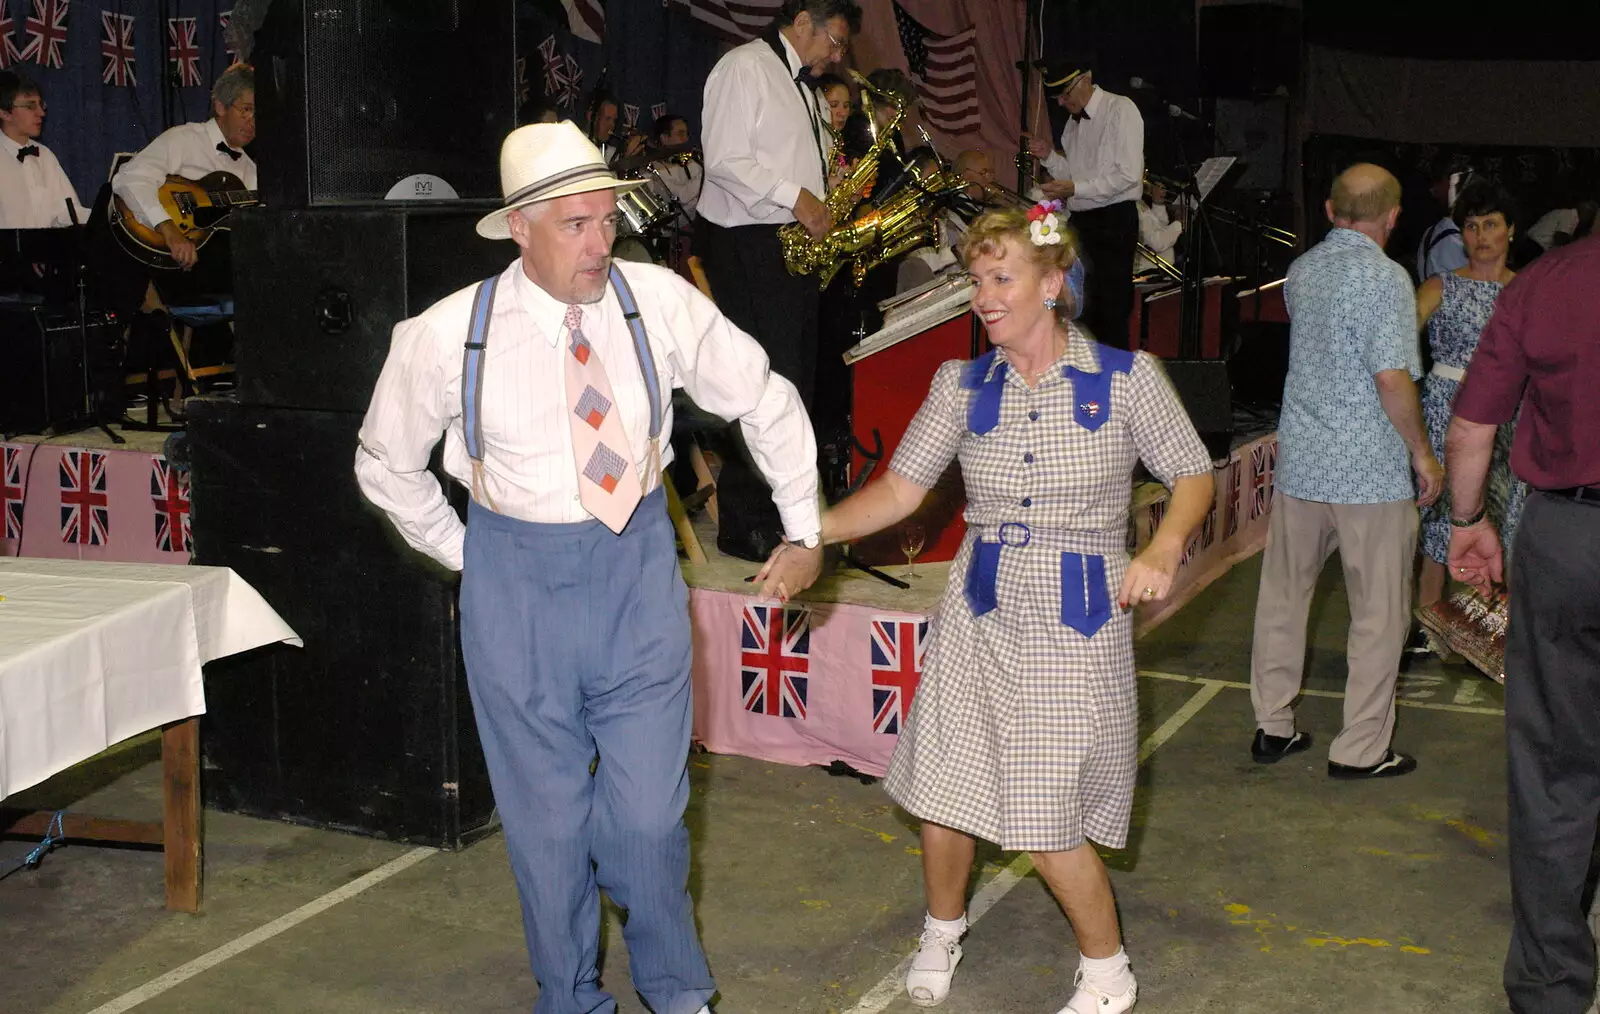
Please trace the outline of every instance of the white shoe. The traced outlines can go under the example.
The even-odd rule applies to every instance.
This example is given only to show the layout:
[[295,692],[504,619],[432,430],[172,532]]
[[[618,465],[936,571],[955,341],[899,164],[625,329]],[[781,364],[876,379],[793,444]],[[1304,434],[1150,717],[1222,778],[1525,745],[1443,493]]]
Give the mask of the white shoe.
[[1075,976],[1076,991],[1066,1005],[1057,1014],[1123,1014],[1133,1008],[1137,999],[1137,982],[1130,977],[1130,984],[1125,992],[1117,995],[1106,993],[1086,981],[1080,968]]
[[933,1007],[942,1004],[948,996],[953,974],[963,955],[959,935],[953,936],[930,927],[921,934],[919,949],[906,978],[906,987],[909,998],[914,1005],[921,1007]]

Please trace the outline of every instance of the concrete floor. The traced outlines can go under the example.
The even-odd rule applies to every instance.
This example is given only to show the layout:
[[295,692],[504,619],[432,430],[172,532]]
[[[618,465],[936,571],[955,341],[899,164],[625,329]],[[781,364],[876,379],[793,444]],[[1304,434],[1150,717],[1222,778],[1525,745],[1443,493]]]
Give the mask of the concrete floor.
[[[1162,740],[1142,769],[1131,847],[1108,855],[1142,995],[1139,1011],[1499,1014],[1506,1010],[1498,982],[1508,927],[1500,689],[1470,670],[1430,663],[1404,679],[1396,746],[1420,756],[1416,775],[1377,783],[1331,783],[1324,774],[1325,746],[1341,722],[1337,696],[1306,696],[1298,713],[1320,748],[1272,768],[1250,763],[1249,637],[1258,571],[1250,560],[1139,644],[1141,680],[1141,734]],[[78,847],[60,848],[38,868],[0,880],[0,1011],[7,1012],[527,1012],[537,992],[526,965],[514,888],[499,835],[458,854],[433,854],[378,884],[163,991],[145,984],[403,856],[406,846],[208,812],[205,914],[187,918],[162,911],[159,854]],[[892,975],[915,941],[922,917],[916,828],[873,784],[738,758],[692,756],[694,889],[704,941],[723,994],[721,1012],[912,1012]],[[975,876],[988,907],[966,940],[966,958],[945,1009],[953,1014],[1055,1012],[1070,994],[1075,952],[1066,922],[1036,876],[995,878],[1015,857],[989,850]],[[159,770],[148,742],[10,802],[52,805],[95,788],[83,808],[134,818],[158,813]],[[1336,566],[1329,569],[1315,607],[1308,690],[1336,695],[1341,686],[1346,613]],[[616,915],[607,921],[604,979],[629,1014],[645,1009],[630,990]],[[28,849],[24,841],[0,841],[0,870]]]

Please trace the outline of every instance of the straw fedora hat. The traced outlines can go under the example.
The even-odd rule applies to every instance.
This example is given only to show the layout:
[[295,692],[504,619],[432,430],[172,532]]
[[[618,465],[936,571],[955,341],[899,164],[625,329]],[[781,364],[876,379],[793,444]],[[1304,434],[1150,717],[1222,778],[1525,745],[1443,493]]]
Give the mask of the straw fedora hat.
[[479,220],[476,227],[477,234],[490,239],[509,239],[510,233],[507,218],[510,211],[538,202],[595,190],[614,189],[618,196],[645,184],[643,180],[618,180],[605,162],[599,150],[572,121],[563,121],[555,124],[541,123],[522,126],[512,131],[502,143],[499,168],[505,205]]

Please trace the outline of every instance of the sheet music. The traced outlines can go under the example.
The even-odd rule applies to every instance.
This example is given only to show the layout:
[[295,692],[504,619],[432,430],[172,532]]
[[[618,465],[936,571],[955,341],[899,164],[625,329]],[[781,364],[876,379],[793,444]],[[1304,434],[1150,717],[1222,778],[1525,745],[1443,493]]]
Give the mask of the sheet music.
[[916,302],[903,304],[883,328],[864,339],[844,354],[846,364],[852,364],[965,313],[969,308],[973,293],[973,286],[965,274],[942,279],[940,285],[922,294]]
[[1205,200],[1238,159],[1233,156],[1220,156],[1206,159],[1196,173],[1196,184],[1201,202]]

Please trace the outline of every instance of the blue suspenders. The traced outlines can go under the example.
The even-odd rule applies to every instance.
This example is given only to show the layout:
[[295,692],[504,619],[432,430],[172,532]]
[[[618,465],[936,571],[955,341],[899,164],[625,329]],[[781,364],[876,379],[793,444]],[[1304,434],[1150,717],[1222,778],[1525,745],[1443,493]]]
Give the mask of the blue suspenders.
[[[484,452],[482,429],[483,367],[493,308],[500,275],[494,275],[481,282],[474,296],[467,339],[464,345],[462,376],[462,411],[466,449],[473,464],[473,496],[479,498],[479,473]],[[650,436],[653,449],[657,448],[664,415],[658,372],[633,292],[619,268],[614,264],[610,270],[610,283],[617,297],[630,332],[648,397],[650,412]],[[653,458],[659,461],[658,450],[653,450]]]

